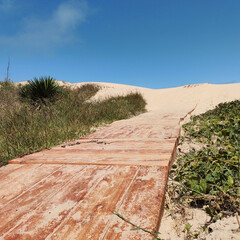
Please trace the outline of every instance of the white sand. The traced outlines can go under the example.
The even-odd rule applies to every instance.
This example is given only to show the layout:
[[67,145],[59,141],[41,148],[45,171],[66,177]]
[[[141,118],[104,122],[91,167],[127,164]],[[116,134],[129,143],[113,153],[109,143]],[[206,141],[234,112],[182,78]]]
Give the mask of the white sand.
[[[203,84],[189,85],[181,87],[165,89],[151,89],[131,86],[119,84],[107,83],[96,83],[95,84],[99,85],[103,88],[96,94],[95,99],[103,99],[110,96],[124,95],[130,92],[138,92],[143,95],[147,102],[147,111],[159,111],[164,114],[173,114],[180,117],[184,117],[188,113],[192,111],[192,114],[199,114],[205,112],[210,109],[212,109],[217,105],[222,102],[232,101],[240,98],[240,84],[223,84],[219,85],[213,84]],[[87,83],[77,83],[71,85],[74,87],[78,87]]]

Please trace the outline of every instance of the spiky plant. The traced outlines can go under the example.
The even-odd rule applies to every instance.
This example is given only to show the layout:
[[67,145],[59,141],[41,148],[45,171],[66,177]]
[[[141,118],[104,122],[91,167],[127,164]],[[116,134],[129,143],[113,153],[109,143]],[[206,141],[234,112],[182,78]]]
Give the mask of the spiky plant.
[[20,92],[20,96],[24,99],[28,99],[32,101],[34,103],[46,103],[46,99],[52,101],[56,95],[60,90],[60,86],[57,84],[55,79],[49,76],[50,77],[46,77],[34,78],[35,79],[29,81],[27,85],[23,86]]

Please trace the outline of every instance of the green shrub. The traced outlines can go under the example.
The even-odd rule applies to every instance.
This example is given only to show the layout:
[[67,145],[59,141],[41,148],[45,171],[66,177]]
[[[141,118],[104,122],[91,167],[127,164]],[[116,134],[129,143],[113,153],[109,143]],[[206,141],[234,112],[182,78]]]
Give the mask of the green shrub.
[[51,101],[55,100],[56,95],[60,92],[61,88],[52,77],[48,76],[50,77],[46,77],[34,78],[33,80],[29,81],[29,83],[22,87],[21,92],[20,90],[20,95],[23,99],[27,99],[31,100],[34,104],[37,103],[42,103],[46,104],[47,101]]

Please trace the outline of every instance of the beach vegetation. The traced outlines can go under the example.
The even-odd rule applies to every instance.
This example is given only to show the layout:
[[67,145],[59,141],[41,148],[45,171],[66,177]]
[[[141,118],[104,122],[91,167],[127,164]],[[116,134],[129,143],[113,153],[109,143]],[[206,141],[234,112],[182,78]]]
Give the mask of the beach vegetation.
[[99,91],[100,87],[94,84],[86,84],[74,89],[69,87],[59,87],[54,80],[49,79],[47,85],[43,86],[41,81],[37,81],[31,82],[27,85],[20,86],[12,83],[8,83],[0,82],[0,166],[7,164],[9,160],[39,151],[69,141],[78,139],[96,130],[97,127],[110,123],[116,120],[124,119],[144,112],[146,103],[142,96],[138,93],[131,93],[125,96],[110,97],[100,101],[90,99]]
[[188,153],[179,154],[171,172],[171,178],[178,183],[174,189],[175,195],[181,203],[187,203],[195,207],[204,208],[207,213],[211,216],[211,220],[215,221],[220,218],[227,215],[240,212],[240,100],[219,104],[216,108],[200,115],[191,117],[191,121],[183,126],[184,132],[184,137],[182,137],[179,147],[181,150],[181,145],[185,143],[194,143],[202,148],[198,149],[190,149]]
[[45,77],[35,78],[32,80],[28,81],[28,83],[22,87],[20,92],[19,93],[21,98],[24,99],[30,100],[33,104],[46,104],[46,102],[53,101],[58,93],[60,92],[62,88],[57,84],[55,79],[49,76],[50,77]]

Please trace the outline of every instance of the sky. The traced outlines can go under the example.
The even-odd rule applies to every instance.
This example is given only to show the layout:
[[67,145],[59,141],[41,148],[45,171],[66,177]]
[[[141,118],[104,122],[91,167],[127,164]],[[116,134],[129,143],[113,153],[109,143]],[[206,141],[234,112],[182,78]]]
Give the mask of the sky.
[[182,86],[187,84],[208,83],[220,84],[240,82],[240,0],[234,0],[30,0],[0,0],[0,80],[5,79],[9,60],[9,76],[12,81],[17,82],[30,80],[35,77],[50,76],[56,79],[74,83],[79,82],[110,82],[158,89]]

